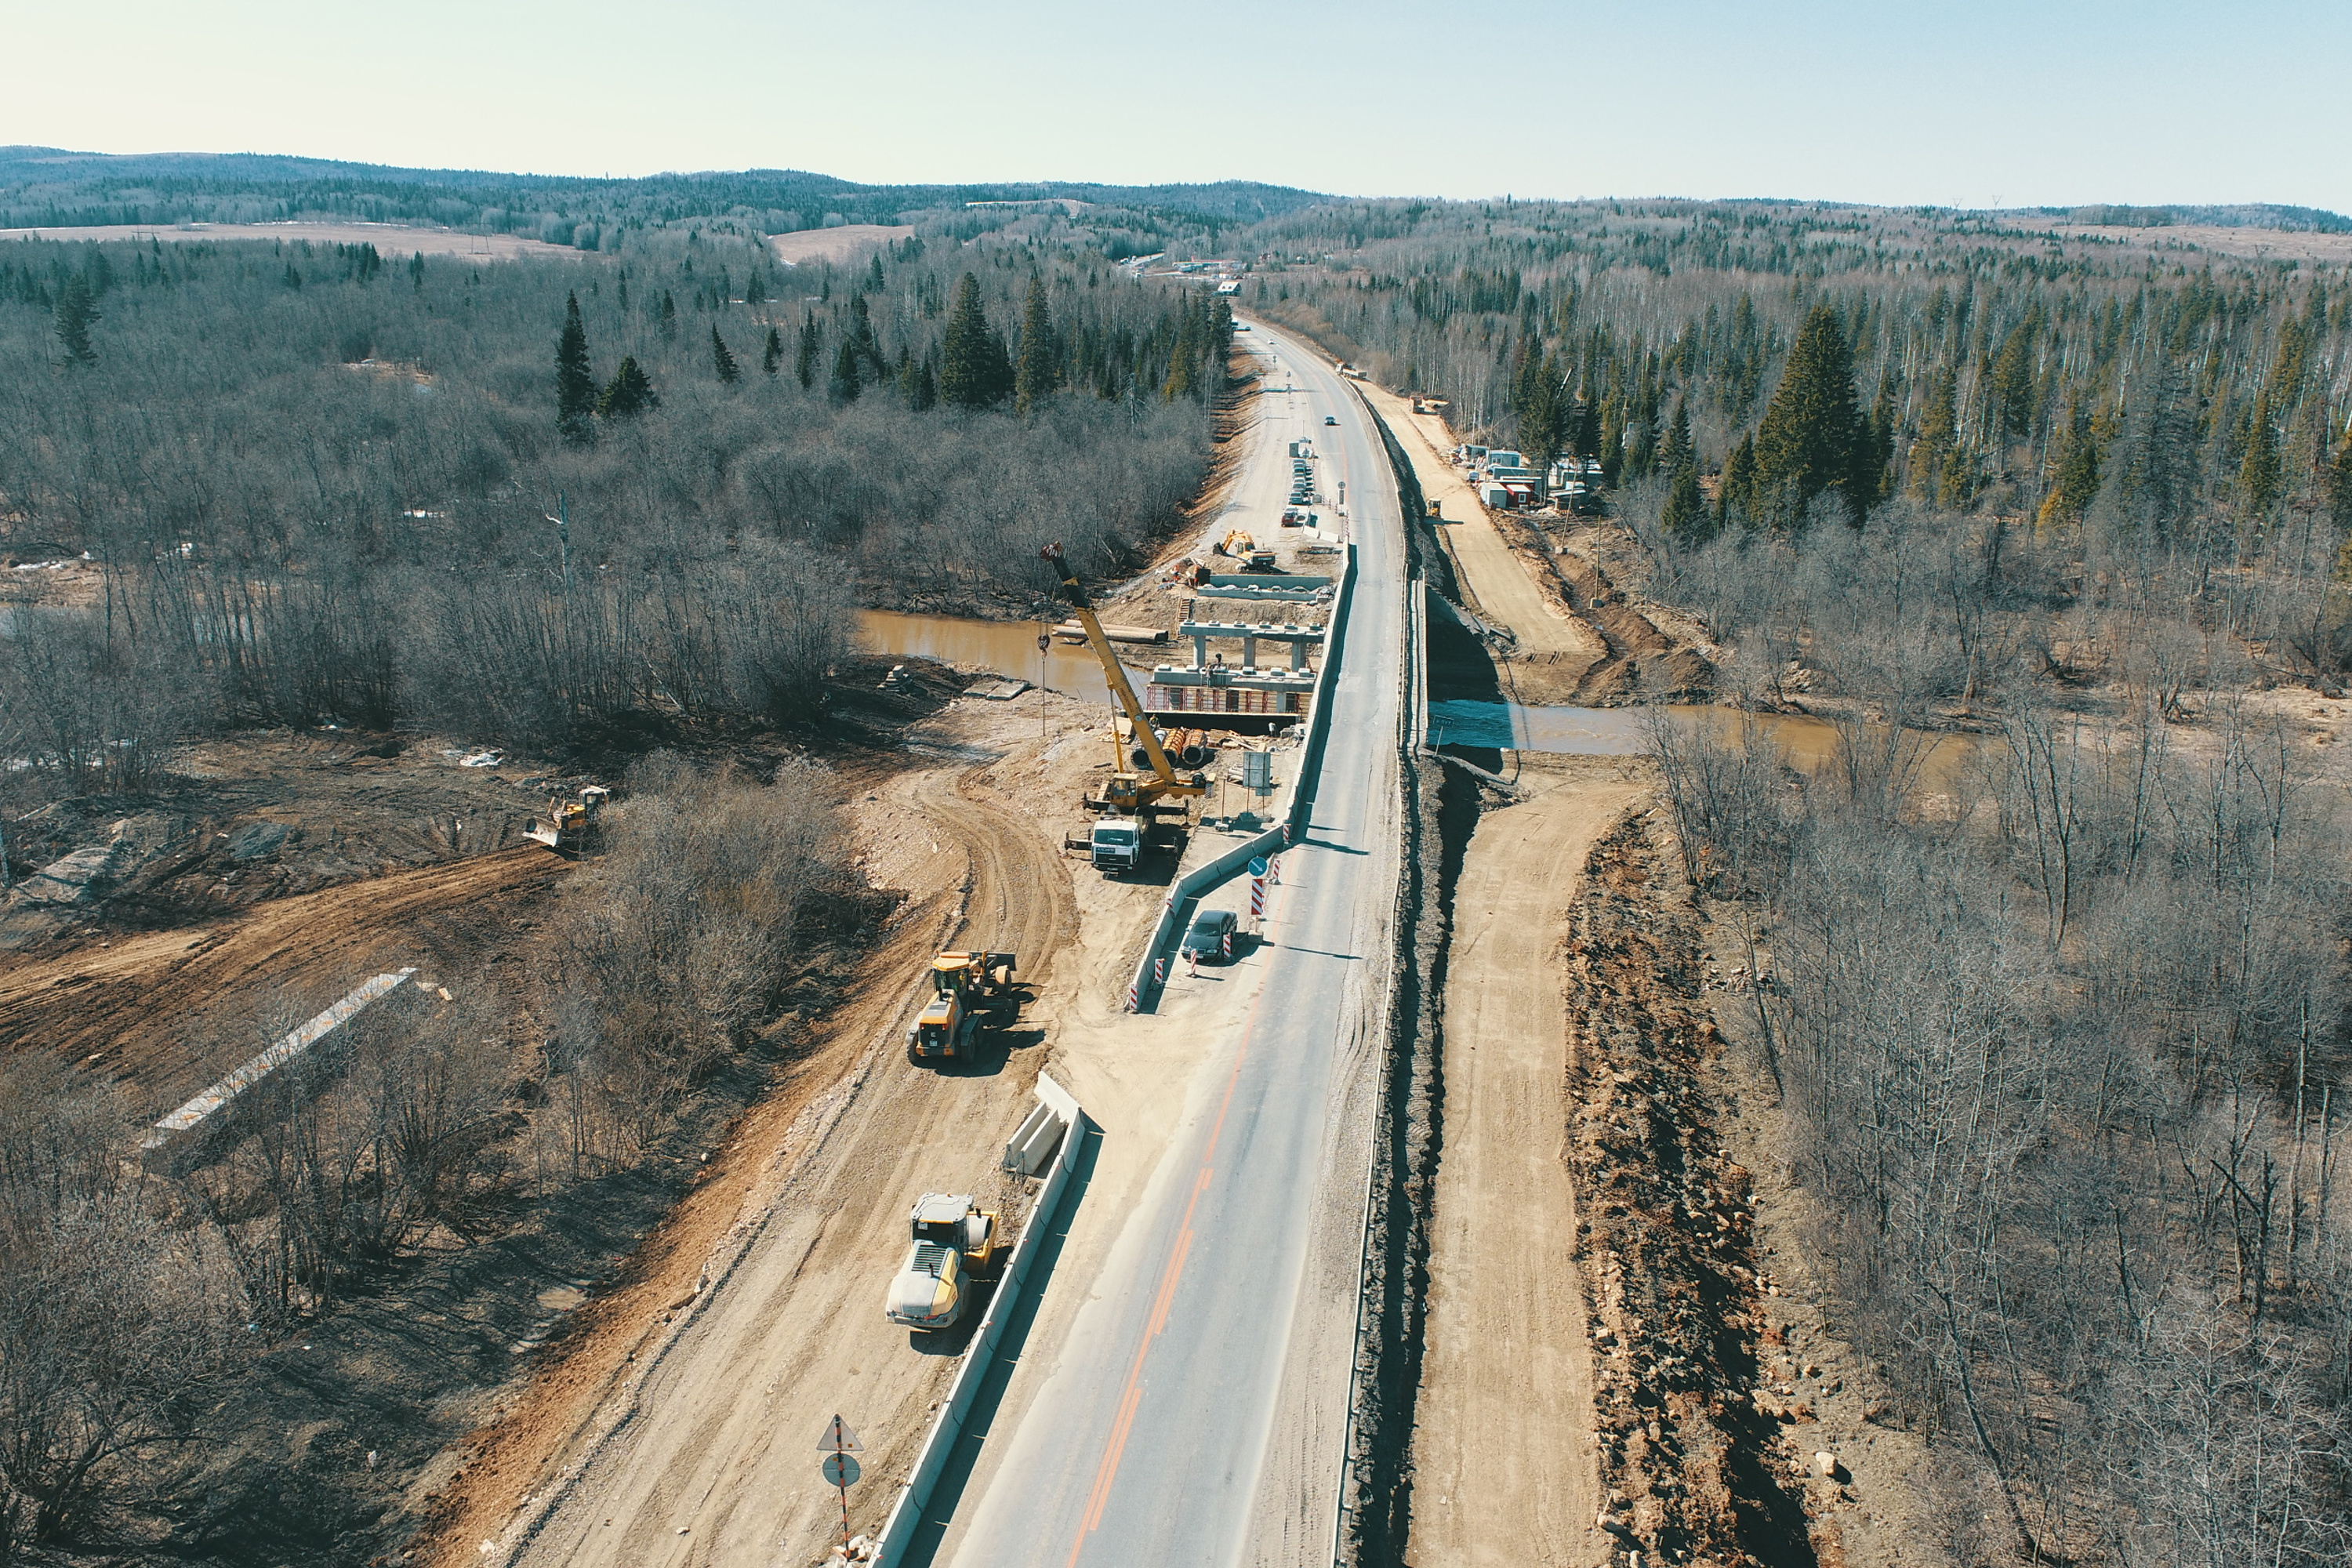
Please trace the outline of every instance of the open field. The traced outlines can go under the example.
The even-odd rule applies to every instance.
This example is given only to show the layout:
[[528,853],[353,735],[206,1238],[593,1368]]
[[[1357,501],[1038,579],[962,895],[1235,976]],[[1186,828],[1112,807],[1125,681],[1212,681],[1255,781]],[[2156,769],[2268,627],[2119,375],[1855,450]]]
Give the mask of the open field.
[[914,236],[912,226],[859,224],[795,231],[768,237],[768,247],[778,260],[793,267],[811,260],[844,264],[878,247]]

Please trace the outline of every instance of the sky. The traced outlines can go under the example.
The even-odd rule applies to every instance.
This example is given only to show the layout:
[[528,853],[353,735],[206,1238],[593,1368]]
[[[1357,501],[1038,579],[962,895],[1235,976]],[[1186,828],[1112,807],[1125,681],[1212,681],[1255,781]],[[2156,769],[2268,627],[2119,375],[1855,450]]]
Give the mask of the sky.
[[1239,178],[1367,195],[1791,197],[1965,206],[2268,201],[2352,211],[2352,4],[2345,0],[1194,0],[1167,7],[1056,0],[609,3],[605,0],[398,0],[369,6],[233,0],[110,0],[101,9],[0,0],[0,141],[109,152],[269,152],[408,165],[584,174],[792,166],[877,184],[1053,179],[1131,184]]

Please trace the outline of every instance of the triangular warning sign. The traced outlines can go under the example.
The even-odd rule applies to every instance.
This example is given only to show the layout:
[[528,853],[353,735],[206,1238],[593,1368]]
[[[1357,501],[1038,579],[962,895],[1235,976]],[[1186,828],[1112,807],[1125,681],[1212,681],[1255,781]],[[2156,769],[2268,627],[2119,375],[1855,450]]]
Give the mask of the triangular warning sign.
[[820,1439],[819,1449],[824,1452],[860,1452],[863,1447],[856,1434],[837,1414],[831,1420]]

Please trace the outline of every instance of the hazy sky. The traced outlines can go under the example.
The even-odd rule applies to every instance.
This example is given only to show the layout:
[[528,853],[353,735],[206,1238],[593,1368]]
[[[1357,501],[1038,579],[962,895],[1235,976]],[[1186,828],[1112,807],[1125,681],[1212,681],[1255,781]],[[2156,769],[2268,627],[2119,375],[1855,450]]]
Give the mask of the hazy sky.
[[1951,205],[2279,201],[2352,212],[2352,0],[1955,0],[1946,4],[1714,0],[1538,4],[1531,0],[1202,0],[1156,6],[1057,0],[608,4],[602,0],[387,0],[383,3],[115,0],[97,8],[0,0],[0,141],[111,151],[261,151],[409,164],[591,174],[785,165],[874,182],[1054,178],[1129,183],[1245,177],[1353,195],[1795,196]]

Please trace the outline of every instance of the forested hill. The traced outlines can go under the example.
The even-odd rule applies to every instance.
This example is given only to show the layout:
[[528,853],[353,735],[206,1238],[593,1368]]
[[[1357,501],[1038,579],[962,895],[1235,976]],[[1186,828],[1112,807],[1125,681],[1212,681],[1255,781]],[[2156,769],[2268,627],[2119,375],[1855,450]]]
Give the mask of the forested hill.
[[114,155],[31,146],[0,147],[0,227],[280,220],[333,216],[383,222],[425,222],[526,233],[656,224],[705,216],[753,220],[774,233],[839,222],[896,224],[915,213],[937,213],[979,202],[1072,201],[1215,225],[1260,222],[1328,199],[1313,192],[1246,182],[1133,186],[1061,182],[870,185],[803,171],[770,169],[659,174],[633,180],[409,168],[268,154],[163,153]]

